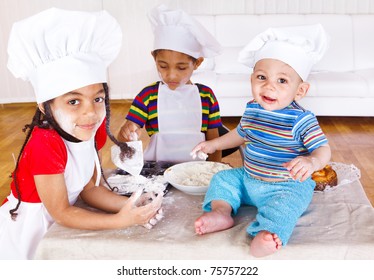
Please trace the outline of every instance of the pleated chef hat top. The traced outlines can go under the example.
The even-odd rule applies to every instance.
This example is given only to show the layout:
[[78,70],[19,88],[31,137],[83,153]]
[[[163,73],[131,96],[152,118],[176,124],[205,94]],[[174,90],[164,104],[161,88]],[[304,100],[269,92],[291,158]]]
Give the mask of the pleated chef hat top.
[[221,47],[217,40],[195,19],[183,11],[181,10],[170,10],[163,4],[152,9],[149,14],[149,18],[154,32],[154,50],[163,49],[176,51],[187,54],[195,58],[203,57],[208,58],[218,55],[221,51]]
[[122,40],[122,33],[119,25],[115,19],[105,11],[93,12],[71,11],[51,8],[13,24],[8,45],[8,68],[16,78],[21,78],[26,81],[30,81],[34,89],[37,103],[41,103],[82,87],[97,83],[107,82],[107,66],[115,59],[119,52]]
[[311,25],[294,26],[278,28],[270,28],[258,35],[245,46],[239,54],[238,61],[250,67],[254,67],[259,60],[268,58],[280,60],[289,65],[299,74],[304,82],[307,78],[314,64],[318,62],[322,58],[328,47],[329,43],[329,39],[327,34],[321,24],[315,24]]

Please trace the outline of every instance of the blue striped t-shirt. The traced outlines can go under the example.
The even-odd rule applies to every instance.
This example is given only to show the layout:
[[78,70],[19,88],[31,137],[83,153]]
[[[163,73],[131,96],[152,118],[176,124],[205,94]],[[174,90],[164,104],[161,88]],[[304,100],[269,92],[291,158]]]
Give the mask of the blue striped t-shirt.
[[281,164],[290,161],[296,157],[302,155],[307,155],[317,148],[327,143],[327,139],[322,131],[314,114],[301,107],[298,103],[294,102],[282,110],[268,111],[264,109],[255,101],[250,101],[247,105],[246,109],[237,128],[238,133],[244,138],[246,143],[244,165],[246,171],[253,176],[278,179],[290,179],[289,171]]

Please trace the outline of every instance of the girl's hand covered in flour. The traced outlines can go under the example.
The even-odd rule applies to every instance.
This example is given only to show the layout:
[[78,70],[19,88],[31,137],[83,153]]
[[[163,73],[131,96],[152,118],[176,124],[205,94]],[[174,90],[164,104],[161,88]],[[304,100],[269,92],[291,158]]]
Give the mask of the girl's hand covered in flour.
[[153,227],[158,221],[162,219],[162,208],[161,208],[163,197],[162,193],[157,195],[157,197],[154,193],[150,193],[142,194],[143,190],[140,189],[132,194],[118,214],[121,216],[123,222],[123,226],[127,226],[129,224],[127,223],[141,225],[149,229]]
[[[154,192],[147,192],[149,193],[145,193],[139,197],[136,204],[138,207],[147,205],[151,203],[157,199],[157,198],[161,198],[161,202],[162,201],[163,195],[163,193],[157,193],[157,197]],[[156,214],[145,224],[143,224],[143,225],[145,228],[150,229],[155,225],[164,217],[163,214],[163,209],[161,208],[159,208]]]

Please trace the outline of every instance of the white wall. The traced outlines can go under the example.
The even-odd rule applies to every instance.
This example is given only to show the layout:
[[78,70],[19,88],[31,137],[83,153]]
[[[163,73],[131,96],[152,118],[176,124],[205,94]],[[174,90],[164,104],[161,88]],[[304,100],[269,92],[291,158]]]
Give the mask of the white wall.
[[150,8],[163,2],[171,8],[181,8],[189,13],[198,15],[207,14],[269,14],[292,13],[298,14],[313,13],[366,14],[374,14],[374,0],[0,0],[0,103],[25,102],[34,101],[33,90],[28,83],[13,77],[6,67],[7,59],[7,43],[10,30],[13,22],[34,14],[50,7],[55,7],[67,9],[94,11],[104,9],[111,13],[119,21],[124,35],[122,49],[119,56],[109,69],[109,80],[111,91],[112,99],[132,98],[145,86],[158,78],[155,70],[153,60],[150,54],[153,37],[149,23],[146,15]]

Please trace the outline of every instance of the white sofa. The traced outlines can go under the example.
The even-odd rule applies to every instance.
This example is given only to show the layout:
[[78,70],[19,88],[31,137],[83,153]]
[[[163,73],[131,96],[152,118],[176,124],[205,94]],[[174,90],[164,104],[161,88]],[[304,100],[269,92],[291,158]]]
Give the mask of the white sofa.
[[219,101],[222,116],[241,116],[247,103],[251,98],[250,74],[252,70],[237,62],[238,52],[257,34],[269,27],[321,23],[330,35],[330,47],[322,60],[314,67],[309,79],[311,87],[307,95],[300,103],[306,108],[312,111],[318,116],[374,116],[374,15],[354,15],[310,14],[306,15],[294,14],[278,14],[274,15],[227,15],[195,16],[214,35],[224,48],[223,53],[213,59],[207,59],[204,63],[195,73],[192,81],[204,83],[213,89]]

